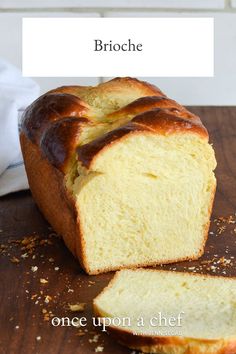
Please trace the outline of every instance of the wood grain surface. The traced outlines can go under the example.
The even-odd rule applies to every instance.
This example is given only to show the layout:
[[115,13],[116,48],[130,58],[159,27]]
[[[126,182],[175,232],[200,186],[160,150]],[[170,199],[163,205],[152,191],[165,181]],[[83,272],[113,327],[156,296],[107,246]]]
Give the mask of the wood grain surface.
[[[81,269],[78,263],[68,251],[61,240],[53,231],[40,213],[31,196],[30,191],[16,193],[0,198],[0,217],[1,261],[0,286],[1,300],[0,313],[1,317],[0,326],[0,353],[9,354],[30,354],[34,353],[43,354],[90,354],[102,349],[104,354],[113,354],[130,353],[132,352],[115,342],[107,335],[92,326],[92,299],[99,293],[112,277],[112,273],[96,276],[87,276]],[[200,260],[192,262],[184,262],[165,266],[161,268],[215,274],[221,274],[225,276],[236,276],[236,226],[235,222],[236,198],[236,107],[191,107],[192,111],[199,115],[208,129],[215,149],[218,163],[216,172],[218,183],[216,198],[214,205],[210,232],[204,256]],[[84,328],[79,328],[66,326],[53,327],[51,323],[52,316],[63,317],[86,317],[88,325]],[[78,313],[69,311],[68,304],[79,303],[87,303],[84,312]]]

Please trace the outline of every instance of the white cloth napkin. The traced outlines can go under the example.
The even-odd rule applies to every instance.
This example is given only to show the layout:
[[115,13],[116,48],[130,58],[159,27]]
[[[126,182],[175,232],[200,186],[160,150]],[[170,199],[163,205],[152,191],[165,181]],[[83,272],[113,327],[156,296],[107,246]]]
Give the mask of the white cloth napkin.
[[20,70],[0,58],[0,196],[16,191],[29,188],[23,162],[19,140],[19,135],[20,119],[23,111],[30,103],[38,97],[39,93],[39,86],[32,80],[28,78],[22,77]]

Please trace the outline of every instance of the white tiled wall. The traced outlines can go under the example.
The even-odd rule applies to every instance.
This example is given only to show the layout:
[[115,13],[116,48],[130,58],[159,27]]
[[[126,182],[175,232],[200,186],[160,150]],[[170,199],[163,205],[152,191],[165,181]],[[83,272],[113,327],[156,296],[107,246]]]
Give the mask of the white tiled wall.
[[162,8],[181,9],[185,8],[188,9],[223,9],[225,5],[225,0],[0,0],[0,7],[5,8],[48,8],[94,8],[98,9],[109,8],[135,8]]
[[[236,105],[236,0],[0,0],[0,57],[4,57],[21,68],[21,18],[28,16],[39,16],[86,17],[134,17],[184,16],[188,17],[195,16],[213,16],[215,20],[215,78],[146,78],[158,85],[171,97],[185,104],[194,105]],[[42,93],[58,85],[67,84],[94,84],[106,78],[39,78],[35,79],[40,84]],[[153,39],[158,41],[158,34]]]

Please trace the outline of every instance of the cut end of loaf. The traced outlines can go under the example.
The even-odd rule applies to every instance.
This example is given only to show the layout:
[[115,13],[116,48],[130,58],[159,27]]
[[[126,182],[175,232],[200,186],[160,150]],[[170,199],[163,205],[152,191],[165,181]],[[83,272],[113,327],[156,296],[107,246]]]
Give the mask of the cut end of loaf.
[[133,349],[156,353],[207,354],[235,353],[236,347],[236,279],[177,272],[138,269],[140,270],[124,270],[117,272],[109,284],[94,301],[94,312],[101,319],[101,323],[109,324],[107,330],[116,337],[119,341]]
[[216,183],[213,171],[215,164],[214,152],[208,142],[195,134],[176,134],[167,136],[155,134],[148,132],[137,132],[125,136],[102,151],[98,156],[90,169],[81,168],[79,177],[74,182],[73,191],[80,220],[80,228],[84,243],[84,251],[89,273],[126,267],[146,266],[161,263],[168,263],[188,259],[196,259],[202,255],[206,239],[209,225],[209,221]]

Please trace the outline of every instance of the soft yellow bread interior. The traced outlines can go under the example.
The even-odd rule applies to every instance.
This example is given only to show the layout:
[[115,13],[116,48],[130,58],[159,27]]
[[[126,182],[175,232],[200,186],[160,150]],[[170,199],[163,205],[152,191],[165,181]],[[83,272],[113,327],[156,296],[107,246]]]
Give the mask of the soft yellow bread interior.
[[[203,339],[224,339],[236,337],[236,279],[211,276],[203,276],[194,274],[165,271],[149,270],[138,269],[140,270],[123,270],[117,273],[109,285],[94,301],[95,313],[102,317],[107,317],[112,319],[117,318],[121,318],[120,325],[117,319],[110,322],[122,330],[130,331],[135,334],[150,335],[158,336],[167,335],[173,336],[176,333],[183,337]],[[171,316],[178,320],[178,315],[181,314],[181,321],[176,321],[175,326],[164,326],[170,322],[151,320],[155,317],[159,318],[159,313],[168,320]],[[173,351],[165,351],[165,353],[185,353],[189,352],[194,353],[194,351]],[[138,318],[144,318],[143,325],[138,326]],[[218,353],[218,351],[199,351],[196,353]],[[126,322],[123,318],[130,318],[130,323]]]
[[99,154],[89,170],[79,167],[79,177],[76,178],[72,187],[80,220],[80,227],[85,247],[84,252],[90,272],[108,269],[116,269],[123,266],[132,266],[171,262],[183,259],[199,257],[202,253],[208,227],[210,208],[216,184],[213,170],[216,164],[213,150],[206,140],[193,133],[183,133],[164,136],[147,132],[131,134],[111,145]]

